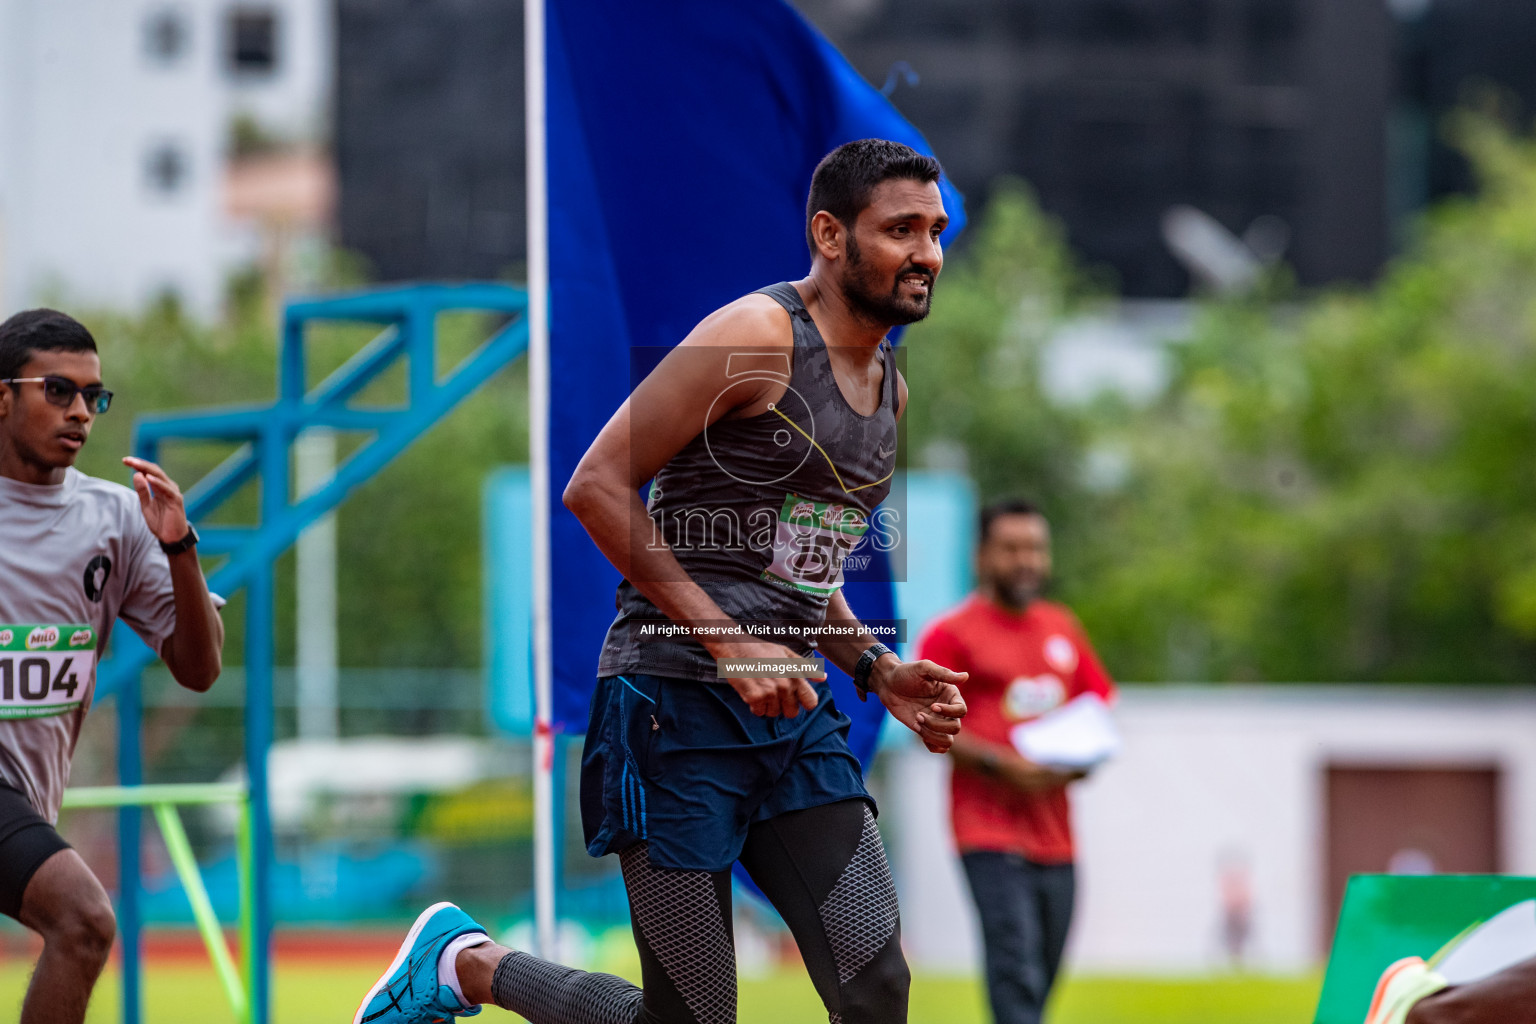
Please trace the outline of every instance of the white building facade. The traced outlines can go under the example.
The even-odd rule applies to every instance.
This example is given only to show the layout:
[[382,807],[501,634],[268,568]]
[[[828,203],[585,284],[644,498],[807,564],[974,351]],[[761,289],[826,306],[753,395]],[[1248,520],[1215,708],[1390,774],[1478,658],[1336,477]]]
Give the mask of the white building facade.
[[243,114],[277,139],[314,144],[326,138],[332,59],[330,3],[322,0],[0,0],[0,310],[13,311],[43,302],[134,311],[167,292],[176,295],[190,312],[204,318],[216,316],[230,271],[254,259],[248,236],[225,212],[225,178],[235,118]]
[[[1233,885],[1241,889],[1246,930],[1241,961],[1245,969],[1287,973],[1309,970],[1325,959],[1339,880],[1345,871],[1490,870],[1536,876],[1536,694],[1457,688],[1275,686],[1270,687],[1128,687],[1116,711],[1125,745],[1118,759],[1075,788],[1075,822],[1079,846],[1078,905],[1068,955],[1069,968],[1087,972],[1198,974],[1233,966],[1227,931]],[[903,936],[914,962],[935,970],[979,970],[978,940],[970,898],[954,857],[947,819],[948,761],[905,746],[890,750],[882,808],[903,905]],[[1460,866],[1437,851],[1436,843],[1456,843],[1474,832],[1491,847]],[[1480,799],[1485,810],[1461,820]]]

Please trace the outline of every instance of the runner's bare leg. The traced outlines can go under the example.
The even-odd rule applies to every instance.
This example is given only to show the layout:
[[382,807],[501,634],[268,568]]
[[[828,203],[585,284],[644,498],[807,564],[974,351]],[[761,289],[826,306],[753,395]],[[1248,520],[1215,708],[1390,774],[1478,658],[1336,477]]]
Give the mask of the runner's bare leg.
[[20,921],[44,938],[44,946],[27,991],[19,1024],[82,1024],[95,982],[106,964],[115,934],[115,919],[108,896],[91,870],[73,849],[64,849],[47,859],[29,881],[23,896]]

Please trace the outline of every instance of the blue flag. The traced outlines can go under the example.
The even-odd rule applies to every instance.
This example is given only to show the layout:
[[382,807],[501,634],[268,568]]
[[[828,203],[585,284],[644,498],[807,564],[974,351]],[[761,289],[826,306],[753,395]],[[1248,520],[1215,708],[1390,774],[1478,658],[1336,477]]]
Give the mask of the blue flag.
[[[551,516],[555,729],[584,731],[601,642],[613,616],[617,575],[558,497],[590,442],[630,392],[632,351],[674,346],[708,313],[761,286],[806,275],[810,261],[804,234],[805,203],[813,170],[823,156],[844,142],[870,137],[890,138],[931,154],[921,135],[783,0],[676,0],[654,5],[624,0],[549,0],[547,36],[549,215],[551,283]],[[882,561],[848,583],[848,602],[861,619],[895,619],[893,593]],[[860,705],[847,678],[836,673],[832,684],[839,707],[853,716],[852,751],[865,762],[874,749],[882,712],[877,701]],[[960,197],[945,183],[944,200],[952,219],[944,240],[950,241],[963,225]]]

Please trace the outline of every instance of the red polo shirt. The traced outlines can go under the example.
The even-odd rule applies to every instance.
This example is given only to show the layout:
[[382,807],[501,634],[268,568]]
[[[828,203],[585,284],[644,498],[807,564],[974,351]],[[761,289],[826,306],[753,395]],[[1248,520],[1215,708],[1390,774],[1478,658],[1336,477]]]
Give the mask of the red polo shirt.
[[[971,676],[960,688],[969,708],[962,729],[990,743],[1010,746],[1008,734],[1013,725],[1036,717],[1086,692],[1113,699],[1114,686],[1073,614],[1061,605],[1036,599],[1022,612],[1011,612],[976,594],[955,609],[932,623],[920,641],[918,656]],[[952,777],[952,819],[957,845],[962,852],[982,850],[1016,853],[1038,863],[1055,864],[1072,862],[1074,854],[1066,786],[1026,794],[997,779],[956,764]]]

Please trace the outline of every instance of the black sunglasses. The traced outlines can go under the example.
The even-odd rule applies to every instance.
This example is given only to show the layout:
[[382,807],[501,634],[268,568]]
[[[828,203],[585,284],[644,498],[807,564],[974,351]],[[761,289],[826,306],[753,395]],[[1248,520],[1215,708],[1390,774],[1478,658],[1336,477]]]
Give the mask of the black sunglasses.
[[52,405],[66,409],[72,406],[76,395],[83,395],[88,409],[97,414],[105,413],[110,408],[113,392],[100,385],[90,385],[82,387],[65,378],[52,376],[0,379],[0,383],[15,384],[36,382],[43,384],[44,398]]

